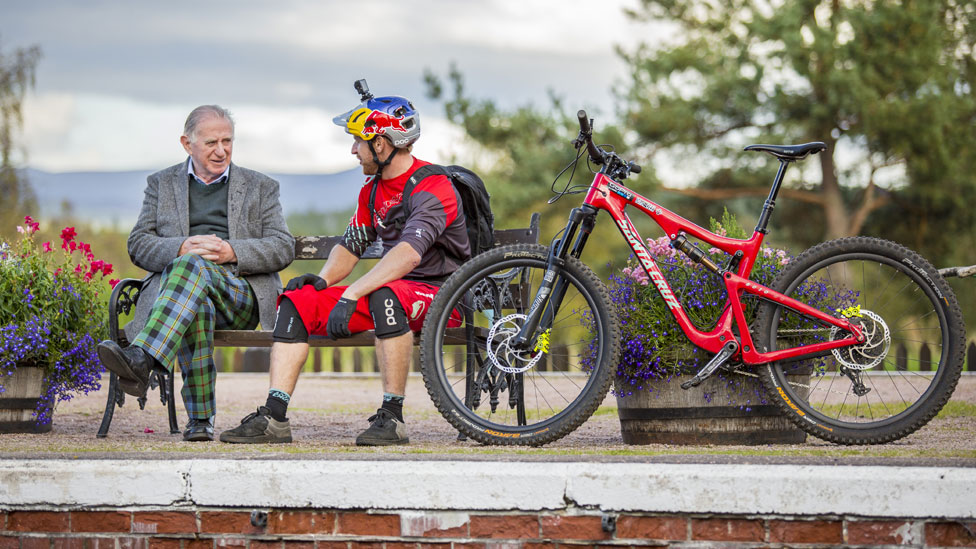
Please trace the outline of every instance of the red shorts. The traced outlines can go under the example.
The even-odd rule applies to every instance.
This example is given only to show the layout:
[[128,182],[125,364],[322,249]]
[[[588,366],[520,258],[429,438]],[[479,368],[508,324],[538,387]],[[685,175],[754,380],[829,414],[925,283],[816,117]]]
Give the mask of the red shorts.
[[[307,284],[298,290],[284,292],[278,299],[287,296],[294,304],[302,320],[309,335],[328,335],[326,329],[329,314],[348,286],[333,286],[317,292],[311,284]],[[400,302],[406,314],[410,330],[416,332],[420,331],[431,302],[439,287],[420,282],[405,280],[396,280],[384,285],[392,291]],[[368,296],[364,296],[357,301],[356,310],[349,323],[349,329],[352,334],[374,329],[374,323],[369,309]],[[460,326],[460,317],[455,310],[454,317],[449,323],[450,327]]]

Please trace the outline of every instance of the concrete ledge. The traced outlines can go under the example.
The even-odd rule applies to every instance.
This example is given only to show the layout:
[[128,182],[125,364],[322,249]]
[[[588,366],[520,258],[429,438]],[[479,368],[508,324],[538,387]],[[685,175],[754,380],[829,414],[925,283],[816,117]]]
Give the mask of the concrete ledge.
[[976,519],[976,469],[947,467],[816,466],[772,465],[588,463],[559,462],[537,463],[494,461],[254,461],[218,460],[0,460],[0,509],[79,508],[147,508],[174,507],[382,509],[520,511],[587,509],[665,513],[819,515]]

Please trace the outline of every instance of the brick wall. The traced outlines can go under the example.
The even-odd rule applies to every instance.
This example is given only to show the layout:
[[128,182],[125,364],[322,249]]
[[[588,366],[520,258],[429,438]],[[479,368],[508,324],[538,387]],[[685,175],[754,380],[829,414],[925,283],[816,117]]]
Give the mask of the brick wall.
[[189,509],[8,510],[0,512],[0,549],[63,548],[67,549],[138,548],[195,549],[229,547],[249,548],[390,549],[412,548],[493,549],[552,547],[723,547],[728,548],[858,546],[919,547],[976,547],[976,522],[923,519],[875,519],[851,517],[761,516],[726,516],[625,513],[603,514],[597,511],[575,510],[552,512],[417,511],[273,510],[266,512],[266,525],[254,527],[249,510],[196,507]]

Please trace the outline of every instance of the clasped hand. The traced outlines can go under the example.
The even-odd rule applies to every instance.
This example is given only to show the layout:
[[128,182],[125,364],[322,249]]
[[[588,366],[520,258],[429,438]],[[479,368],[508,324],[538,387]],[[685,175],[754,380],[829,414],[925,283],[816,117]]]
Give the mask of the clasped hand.
[[233,249],[228,242],[214,235],[195,235],[187,238],[182,244],[179,251],[179,255],[192,254],[198,255],[203,258],[218,264],[222,264],[236,262],[236,255]]

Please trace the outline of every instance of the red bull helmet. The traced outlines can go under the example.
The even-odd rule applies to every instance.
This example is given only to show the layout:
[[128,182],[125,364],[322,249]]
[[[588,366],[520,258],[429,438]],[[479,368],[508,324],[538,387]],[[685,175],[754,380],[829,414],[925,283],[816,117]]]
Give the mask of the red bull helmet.
[[404,148],[414,143],[420,136],[419,114],[407,99],[399,96],[387,96],[383,97],[371,97],[355,108],[333,119],[334,123],[345,128],[346,133],[356,136],[368,141],[379,135],[387,137],[396,148]]

